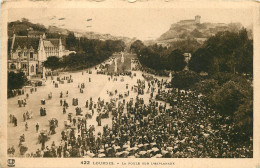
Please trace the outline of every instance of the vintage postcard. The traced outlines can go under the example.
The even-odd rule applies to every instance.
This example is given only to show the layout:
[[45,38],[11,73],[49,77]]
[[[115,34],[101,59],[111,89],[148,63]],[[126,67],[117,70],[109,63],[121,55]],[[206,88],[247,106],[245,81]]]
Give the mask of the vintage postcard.
[[0,167],[34,168],[65,167],[179,167],[213,167],[260,168],[259,87],[260,9],[259,3],[252,1],[141,1],[106,0],[102,1],[25,1],[2,1],[1,13],[1,96]]

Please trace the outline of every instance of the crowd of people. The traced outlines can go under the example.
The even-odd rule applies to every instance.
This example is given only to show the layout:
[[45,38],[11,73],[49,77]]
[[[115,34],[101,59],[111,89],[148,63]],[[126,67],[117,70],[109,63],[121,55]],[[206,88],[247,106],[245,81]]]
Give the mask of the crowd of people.
[[[77,106],[74,113],[68,113],[68,123],[64,124],[64,129],[61,133],[61,141],[52,143],[50,147],[45,145],[49,135],[56,133],[55,129],[58,125],[58,120],[54,119],[50,121],[50,134],[41,137],[42,148],[33,153],[27,155],[30,157],[107,157],[162,158],[244,158],[253,157],[253,150],[252,139],[243,143],[235,143],[233,140],[233,128],[229,121],[230,118],[222,116],[214,111],[202,97],[204,96],[193,91],[168,88],[166,80],[154,78],[149,78],[149,80],[144,80],[133,78],[137,80],[136,85],[126,84],[125,90],[121,91],[115,90],[106,92],[110,97],[109,101],[102,100],[100,97],[96,103],[92,98],[86,100],[85,108],[87,112],[78,107],[78,98],[73,98],[72,105]],[[102,127],[103,131],[96,133],[96,129],[94,125],[88,125],[88,120],[92,118],[96,114],[97,127]],[[62,100],[63,96],[62,91],[60,94],[60,106],[64,105],[65,115],[67,102]],[[106,118],[112,119],[112,127],[102,123],[102,120]],[[110,81],[123,82],[118,80],[114,80],[117,76],[109,75],[108,80]],[[77,86],[82,93],[86,85],[82,83]],[[137,96],[130,98],[128,97],[131,92]]]
[[24,89],[15,89],[8,91],[8,98],[11,97],[19,96],[20,95],[24,95]]
[[11,114],[9,115],[10,121],[10,123],[14,124],[14,126],[17,126],[17,117],[16,119],[15,115]]

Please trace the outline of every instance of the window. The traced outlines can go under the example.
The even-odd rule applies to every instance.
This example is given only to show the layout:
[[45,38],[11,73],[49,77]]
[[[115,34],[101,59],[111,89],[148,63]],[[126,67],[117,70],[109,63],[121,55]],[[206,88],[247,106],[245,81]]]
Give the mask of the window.
[[22,64],[22,68],[26,69],[27,65],[26,64]]
[[31,72],[34,72],[34,66],[32,64],[31,68]]
[[30,52],[30,59],[33,59],[33,52]]
[[24,56],[27,56],[27,52],[24,52]]
[[36,73],[38,73],[38,64],[36,64]]
[[18,55],[20,58],[22,53],[20,51],[19,53],[18,51]]
[[10,67],[12,69],[16,69],[16,65],[12,63]]

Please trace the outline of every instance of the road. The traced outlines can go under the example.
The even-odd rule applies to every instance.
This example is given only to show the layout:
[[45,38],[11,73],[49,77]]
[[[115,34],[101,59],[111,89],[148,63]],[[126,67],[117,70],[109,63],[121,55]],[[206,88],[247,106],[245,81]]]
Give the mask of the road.
[[[15,150],[15,156],[20,156],[18,146],[19,142],[19,138],[23,133],[25,136],[25,141],[28,147],[28,152],[34,152],[42,147],[38,142],[39,133],[36,133],[36,123],[39,123],[40,127],[39,130],[45,129],[49,130],[49,120],[52,118],[57,118],[59,122],[59,126],[56,129],[56,134],[50,136],[50,140],[45,143],[49,148],[54,140],[56,145],[59,145],[61,138],[61,131],[64,130],[64,121],[68,118],[67,114],[71,112],[75,117],[75,110],[76,106],[72,106],[72,98],[78,98],[79,102],[78,107],[82,109],[84,114],[88,112],[88,110],[85,106],[85,102],[92,97],[93,101],[96,103],[99,97],[106,102],[112,98],[107,93],[107,91],[114,91],[117,89],[120,94],[132,89],[130,88],[136,84],[137,79],[144,80],[140,71],[135,71],[136,76],[132,78],[128,76],[118,77],[117,81],[108,80],[108,76],[106,75],[97,74],[93,67],[92,70],[92,74],[86,73],[86,70],[78,72],[65,72],[58,75],[61,77],[72,75],[73,83],[69,83],[59,84],[59,88],[55,88],[50,78],[48,78],[44,86],[38,87],[36,92],[30,93],[28,98],[26,107],[19,107],[17,103],[18,97],[8,99],[8,116],[11,114],[16,116],[19,125],[16,128],[12,123],[8,123],[8,147],[14,146]],[[88,119],[87,125],[94,125],[96,129],[95,133],[103,132],[103,126],[107,124],[110,128],[112,124],[111,114],[109,119],[102,119],[102,126],[97,126],[96,117],[97,113],[94,113],[93,119]],[[63,98],[62,100],[66,99],[69,105],[69,107],[66,114],[63,114],[63,109],[60,105],[60,92],[63,92],[63,97],[64,97],[67,90],[69,91],[68,97]],[[33,114],[33,118],[28,120],[27,121],[29,128],[26,132],[25,129],[25,123],[23,120],[23,115],[27,110],[31,110]],[[80,93],[78,86],[80,83],[85,83],[84,93]],[[130,95],[124,99],[128,100],[136,97],[137,93],[130,91]],[[47,114],[46,116],[40,116],[40,107],[46,108]],[[142,96],[147,104],[149,100],[149,94],[145,94]],[[43,97],[46,101],[46,105],[41,105],[41,100]],[[53,98],[48,101],[48,94],[52,92]],[[126,84],[129,84],[129,90],[126,89]],[[119,80],[124,77],[124,81]],[[89,78],[91,78],[91,82],[89,82]]]

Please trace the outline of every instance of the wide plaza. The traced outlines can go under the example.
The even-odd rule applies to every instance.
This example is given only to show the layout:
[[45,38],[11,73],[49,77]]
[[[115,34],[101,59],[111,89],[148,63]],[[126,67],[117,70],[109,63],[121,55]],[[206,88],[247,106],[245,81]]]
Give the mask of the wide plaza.
[[[133,71],[132,77],[128,76],[119,76],[112,79],[110,76],[102,74],[96,74],[99,69],[94,67],[86,70],[75,72],[64,72],[59,74],[59,76],[54,76],[53,79],[49,76],[42,86],[37,87],[37,91],[30,92],[30,88],[25,88],[25,94],[21,96],[10,98],[8,100],[8,116],[13,115],[17,118],[17,126],[15,127],[12,123],[8,122],[8,147],[14,146],[15,150],[15,156],[20,156],[19,151],[19,138],[23,133],[25,137],[25,143],[28,148],[27,153],[34,152],[38,149],[41,149],[41,144],[38,139],[41,130],[45,130],[49,131],[49,120],[54,118],[58,120],[58,126],[56,129],[56,134],[50,135],[50,139],[46,142],[45,146],[51,146],[53,141],[58,145],[61,141],[61,132],[66,129],[64,123],[68,122],[68,114],[72,112],[72,118],[77,118],[75,108],[77,107],[81,108],[83,116],[87,113],[91,113],[91,110],[85,107],[86,101],[92,98],[93,102],[97,102],[99,98],[107,102],[114,98],[117,101],[123,101],[118,99],[119,92],[123,94],[129,91],[129,96],[123,98],[128,101],[132,98],[134,100],[138,93],[130,89],[137,86],[137,80],[144,80],[141,71]],[[87,119],[87,127],[94,126],[95,128],[95,136],[99,133],[103,134],[103,126],[108,125],[108,127],[112,127],[112,115],[108,118],[102,120],[102,126],[98,126],[96,119],[98,114],[96,110],[91,119]],[[59,83],[57,88],[53,82],[58,83],[57,78],[63,78],[65,77],[70,77],[74,81],[68,84],[65,80],[64,84]],[[18,103],[18,99],[22,99],[26,98],[26,94],[30,95],[26,100],[26,106],[19,107]],[[66,110],[66,114],[63,114],[63,106],[60,106],[60,100],[66,101],[69,106]],[[32,112],[32,118],[24,121],[23,114],[28,111]],[[148,103],[150,94],[146,93],[145,94],[138,96],[144,99],[145,103]],[[46,116],[40,116],[40,109],[41,107],[46,109]],[[77,97],[78,101],[78,106],[72,106],[72,99]],[[81,94],[79,86],[84,83],[85,87]],[[39,131],[36,133],[36,124],[39,123]],[[115,92],[116,89],[118,94],[109,95],[109,92]],[[41,104],[41,100],[45,100],[45,105]],[[28,129],[26,130],[25,125],[27,121]],[[120,62],[120,58],[117,54],[118,62]],[[47,97],[52,93],[52,98]],[[130,64],[129,59],[125,63]],[[114,63],[112,63],[112,67],[114,68]],[[60,98],[61,93],[64,95]],[[66,96],[66,91],[69,94]],[[130,65],[126,65],[128,68]]]

